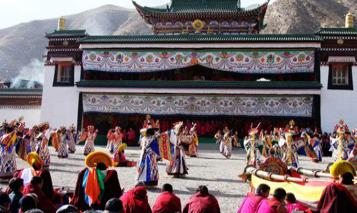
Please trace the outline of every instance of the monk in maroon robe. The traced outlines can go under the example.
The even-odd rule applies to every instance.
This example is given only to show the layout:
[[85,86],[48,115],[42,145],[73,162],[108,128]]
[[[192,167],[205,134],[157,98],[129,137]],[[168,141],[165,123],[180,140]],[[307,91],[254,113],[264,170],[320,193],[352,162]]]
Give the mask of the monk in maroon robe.
[[31,193],[33,193],[37,195],[39,201],[38,206],[38,208],[47,213],[55,213],[57,209],[55,205],[45,194],[42,190],[43,181],[41,177],[35,176],[34,176],[31,181],[30,184],[26,185],[23,191],[24,196],[25,195]]
[[143,186],[136,186],[135,188],[130,190],[123,195],[120,199],[122,202],[124,210],[124,213],[150,213],[152,212],[150,206],[148,202],[147,191],[145,187]]
[[164,184],[162,189],[162,193],[158,196],[152,210],[153,213],[172,213],[181,212],[181,203],[180,198],[179,198],[174,194],[173,193],[173,188],[171,184]]
[[209,194],[208,190],[206,186],[199,186],[196,193],[190,199],[186,205],[183,210],[183,213],[220,213],[220,209],[219,204],[217,200],[213,195]]
[[31,168],[26,168],[15,172],[14,177],[24,179],[24,185],[27,185],[33,176],[37,176],[42,178],[42,190],[46,196],[54,202],[56,203],[60,203],[60,195],[54,191],[52,180],[50,173],[48,170],[43,168],[43,162],[41,158],[39,157],[37,153],[33,152],[32,152],[28,154],[28,163],[33,167]]
[[74,195],[71,201],[71,204],[75,206],[80,210],[83,211],[91,209],[102,210],[104,210],[106,202],[112,198],[118,198],[122,195],[122,191],[118,178],[117,172],[114,170],[108,170],[106,176],[104,180],[104,192],[100,200],[100,204],[96,203],[89,206],[85,201],[85,190],[82,184],[83,184],[83,178],[85,173],[87,169],[84,169],[79,173],[77,181]]
[[318,208],[319,212],[324,213],[353,212],[357,212],[357,201],[353,193],[356,189],[357,185],[355,185],[353,180],[356,173],[352,164],[346,161],[341,160],[334,163],[330,168],[330,174],[336,179],[338,179],[338,181],[330,184],[326,187],[322,194],[322,195],[318,204]]

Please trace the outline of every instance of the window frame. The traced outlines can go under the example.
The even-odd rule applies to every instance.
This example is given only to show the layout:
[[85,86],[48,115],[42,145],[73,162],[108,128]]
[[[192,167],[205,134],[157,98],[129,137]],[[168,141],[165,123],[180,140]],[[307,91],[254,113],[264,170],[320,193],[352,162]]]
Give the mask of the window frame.
[[[55,70],[53,84],[54,87],[58,87],[62,86],[63,87],[68,86],[66,87],[73,86],[74,86],[74,77],[75,65],[72,63],[57,63],[55,66]],[[69,73],[69,82],[64,82],[60,81],[61,76],[59,76],[60,69],[59,69],[61,66],[64,67],[70,66],[71,68],[70,72]]]
[[[328,82],[328,89],[331,90],[353,90],[353,84],[352,67],[352,63],[344,63],[340,62],[342,63],[330,63],[329,65]],[[346,85],[334,85],[333,82],[333,65],[337,65],[335,64],[347,65],[348,69],[347,71],[347,75],[348,81]]]

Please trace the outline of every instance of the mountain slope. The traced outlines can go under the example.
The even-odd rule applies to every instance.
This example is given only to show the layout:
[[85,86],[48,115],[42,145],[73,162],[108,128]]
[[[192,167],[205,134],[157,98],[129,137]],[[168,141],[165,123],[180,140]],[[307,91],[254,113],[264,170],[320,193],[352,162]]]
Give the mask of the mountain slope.
[[[267,26],[262,33],[312,33],[318,30],[320,26],[327,27],[344,27],[344,15],[350,10],[357,18],[357,0],[275,0],[269,7],[266,15],[265,22]],[[44,36],[46,32],[51,32],[57,27],[57,19],[47,19],[20,24],[9,28],[0,30],[0,80],[11,79],[18,75],[19,71],[25,66],[30,65],[34,58],[41,60],[47,44],[47,40]],[[92,35],[131,34],[151,34],[150,26],[145,23],[135,10],[126,9],[111,5],[106,5],[101,7],[70,16],[66,16],[66,25],[67,29],[86,29],[88,33]],[[26,70],[26,66],[22,71]]]
[[355,17],[357,17],[357,0],[286,0],[277,0],[270,5],[266,13],[265,22],[267,26],[262,33],[276,33],[280,34],[291,33],[312,33],[317,31],[321,27],[344,27],[345,21],[345,16],[348,12],[352,12]]
[[[33,21],[21,24],[8,28],[0,30],[0,79],[10,79],[16,76],[21,68],[31,63],[32,59],[41,59],[44,54],[47,43],[47,39],[43,36],[47,33],[53,32],[56,28],[57,24],[57,19],[46,19],[48,20]],[[111,5],[107,5],[98,8],[74,15],[69,16],[65,16],[67,29],[86,29],[89,34],[93,34],[101,35],[112,34],[135,12],[132,10],[126,9]]]

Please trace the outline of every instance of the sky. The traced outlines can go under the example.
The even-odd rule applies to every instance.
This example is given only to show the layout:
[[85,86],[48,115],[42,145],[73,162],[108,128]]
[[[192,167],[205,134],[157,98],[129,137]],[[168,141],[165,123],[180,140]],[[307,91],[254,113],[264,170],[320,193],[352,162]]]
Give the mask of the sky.
[[[123,7],[130,8],[134,8],[131,0],[0,0],[0,29],[12,26],[17,24],[34,20],[38,20],[52,18],[56,18],[62,16],[69,15],[82,12],[86,10],[91,9],[102,6],[107,4],[111,4]],[[163,5],[171,0],[136,0],[136,2],[142,5],[149,6],[154,6]],[[266,2],[266,0],[241,0],[243,7],[248,6],[252,4],[260,4]]]

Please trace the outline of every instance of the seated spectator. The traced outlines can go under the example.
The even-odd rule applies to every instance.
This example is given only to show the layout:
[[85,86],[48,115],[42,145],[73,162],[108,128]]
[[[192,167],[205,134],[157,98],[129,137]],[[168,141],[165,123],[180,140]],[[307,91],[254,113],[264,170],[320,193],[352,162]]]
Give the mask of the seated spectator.
[[24,213],[32,209],[36,209],[37,207],[38,200],[37,199],[34,195],[30,193],[30,194],[23,196],[20,200],[20,209],[19,211],[20,213]]
[[123,195],[120,199],[122,201],[123,207],[125,213],[139,213],[137,212],[144,213],[150,213],[152,212],[150,206],[148,202],[147,191],[145,187],[142,183],[139,183],[135,188],[130,190]]
[[309,208],[302,203],[296,200],[295,195],[292,193],[287,193],[286,196],[286,207],[288,211],[288,213],[290,213],[298,211],[306,212],[309,211]]
[[217,200],[213,195],[209,194],[208,189],[206,186],[199,186],[196,192],[190,199],[186,205],[183,210],[183,213],[220,213],[220,209],[219,204]]
[[25,186],[30,183],[31,180],[33,176],[37,176],[41,177],[43,181],[42,190],[47,197],[48,198],[57,203],[59,203],[59,195],[54,192],[52,180],[49,170],[45,169],[44,167],[44,163],[40,156],[35,152],[32,152],[28,154],[27,161],[28,163],[31,167],[20,170],[16,173],[15,173],[14,177],[17,177],[23,179],[23,182]]
[[124,212],[122,203],[120,199],[118,198],[113,198],[109,200],[108,201],[105,206],[105,211],[103,212],[108,213],[122,213]]
[[24,179],[18,178],[12,178],[9,182],[9,187],[11,191],[9,194],[10,200],[11,200],[10,211],[12,213],[18,213],[20,206],[20,199],[21,199],[23,195],[22,192],[24,187],[23,180]]
[[38,208],[47,213],[54,213],[56,212],[56,208],[54,204],[52,202],[45,194],[42,190],[43,182],[42,178],[37,176],[33,176],[35,177],[32,177],[30,184],[26,185],[23,192],[25,195],[31,193],[33,193],[37,195],[39,201],[41,201],[38,204]]
[[173,188],[171,184],[167,184],[167,183],[163,185],[162,192],[157,198],[154,205],[153,204],[152,212],[155,213],[172,213],[181,212],[181,203],[180,198],[177,197],[173,192]]
[[8,195],[9,194],[3,193],[5,192],[0,192],[0,213],[8,213],[10,209],[11,200],[10,199]]
[[[78,176],[75,192],[71,204],[77,207],[81,211],[92,209],[99,210],[104,210],[106,202],[112,198],[119,198],[122,194],[122,189],[121,189],[117,173],[115,170],[110,170],[107,168],[112,166],[112,160],[110,156],[104,152],[100,152],[96,151],[88,155],[85,160],[86,168],[81,171]],[[87,196],[91,199],[86,199]]]
[[56,212],[57,213],[79,213],[78,209],[74,206],[72,205],[63,205],[63,206],[59,208]]
[[123,167],[131,166],[128,164],[130,164],[128,160],[126,159],[125,150],[127,148],[127,144],[124,143],[120,145],[117,150],[114,150],[114,154],[113,159],[114,166]]
[[273,198],[267,200],[263,200],[259,205],[257,209],[257,213],[286,213],[288,212],[285,206],[284,200],[285,200],[286,195],[286,191],[282,188],[278,188],[274,191]]
[[264,184],[260,184],[257,188],[255,194],[251,193],[248,193],[248,194],[243,201],[239,209],[238,208],[238,213],[255,213],[261,201],[265,200],[268,198],[270,190],[270,188],[268,185]]
[[321,213],[330,212],[357,212],[357,188],[353,181],[356,172],[353,166],[349,161],[341,160],[334,163],[330,168],[330,173],[334,179],[338,181],[328,185],[323,192],[317,207]]

